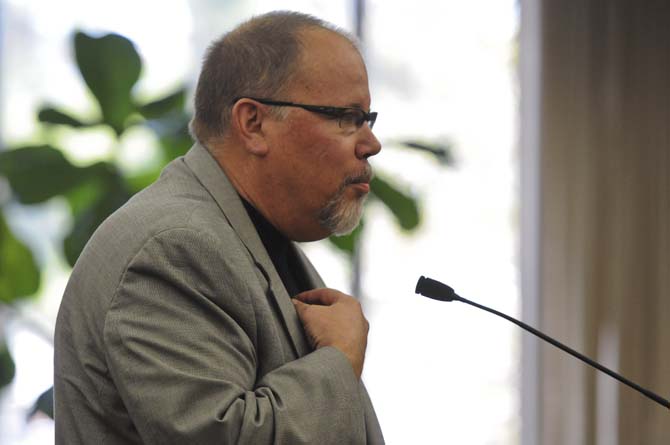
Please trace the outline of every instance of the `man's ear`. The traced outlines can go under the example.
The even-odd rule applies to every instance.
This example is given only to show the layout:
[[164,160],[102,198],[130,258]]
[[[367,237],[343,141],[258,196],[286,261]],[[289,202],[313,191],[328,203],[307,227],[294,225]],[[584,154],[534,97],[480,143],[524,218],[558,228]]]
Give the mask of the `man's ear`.
[[250,99],[242,98],[235,103],[231,112],[231,125],[236,131],[246,150],[252,154],[259,156],[265,156],[268,151],[268,146],[263,129],[263,120],[268,118],[268,114],[265,108],[260,104]]

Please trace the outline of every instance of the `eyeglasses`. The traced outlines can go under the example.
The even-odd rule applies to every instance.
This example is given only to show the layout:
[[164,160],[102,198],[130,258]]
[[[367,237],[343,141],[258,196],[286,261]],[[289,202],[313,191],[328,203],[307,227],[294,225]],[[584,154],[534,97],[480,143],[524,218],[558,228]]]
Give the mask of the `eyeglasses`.
[[249,97],[240,97],[233,100],[236,102],[243,98],[250,99],[266,105],[288,107],[296,107],[304,109],[308,111],[326,115],[338,119],[339,127],[346,130],[352,130],[361,128],[364,123],[368,122],[369,128],[372,129],[377,117],[378,112],[366,112],[360,108],[352,107],[341,107],[327,106],[311,105],[257,98]]

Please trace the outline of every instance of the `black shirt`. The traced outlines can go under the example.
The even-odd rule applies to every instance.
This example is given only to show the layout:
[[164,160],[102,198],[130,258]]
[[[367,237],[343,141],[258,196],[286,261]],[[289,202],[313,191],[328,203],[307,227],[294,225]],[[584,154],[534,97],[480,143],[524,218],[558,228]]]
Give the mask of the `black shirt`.
[[286,289],[288,294],[292,297],[299,293],[310,289],[305,271],[298,259],[296,250],[289,240],[282,234],[259,212],[249,203],[242,198],[243,203],[251,220],[255,227],[263,244],[267,251]]

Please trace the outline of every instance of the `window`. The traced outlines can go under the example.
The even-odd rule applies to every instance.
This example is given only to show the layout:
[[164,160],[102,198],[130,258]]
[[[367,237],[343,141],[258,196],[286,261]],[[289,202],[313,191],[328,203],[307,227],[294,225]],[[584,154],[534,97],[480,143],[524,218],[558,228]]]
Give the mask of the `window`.
[[[420,197],[424,220],[416,234],[404,234],[381,205],[370,203],[362,254],[363,300],[371,326],[364,378],[389,443],[516,443],[520,442],[519,393],[520,333],[512,325],[465,305],[440,303],[413,294],[420,274],[450,283],[461,295],[513,315],[519,313],[518,268],[518,190],[516,43],[519,15],[515,1],[386,2],[369,0],[365,7],[364,49],[369,71],[374,110],[380,114],[374,131],[386,147],[372,163],[378,171],[406,185],[408,191]],[[116,31],[135,41],[147,67],[138,90],[149,97],[165,94],[185,80],[194,85],[203,51],[211,40],[249,15],[275,9],[293,9],[314,14],[352,31],[355,13],[352,2],[317,0],[221,2],[202,0],[165,2],[125,1],[104,4],[73,0],[53,4],[31,0],[6,0],[3,5],[2,138],[10,145],[35,139],[35,109],[47,100],[83,114],[92,112],[91,103],[72,63],[67,39],[75,26],[90,31]],[[2,439],[24,443],[41,443],[54,435],[17,426],[32,400],[42,391],[19,376],[0,404]],[[41,258],[50,264],[40,299],[23,309],[51,329],[68,272],[53,249],[41,248]],[[350,281],[347,262],[325,242],[303,246],[330,287],[346,290]],[[42,227],[43,238],[33,243],[43,245],[63,234],[46,228],[66,225],[56,202],[32,212],[14,208],[12,226]],[[108,154],[110,135],[94,131],[62,135],[74,161],[85,163]],[[443,167],[424,154],[401,148],[399,142],[407,140],[453,144],[456,167]],[[137,131],[121,143],[129,167],[150,157],[151,136]],[[14,322],[7,333],[12,349],[19,350],[41,342],[24,323]],[[40,368],[50,378],[52,357],[47,353],[36,355],[16,354],[18,373]],[[146,21],[160,7],[160,19]]]

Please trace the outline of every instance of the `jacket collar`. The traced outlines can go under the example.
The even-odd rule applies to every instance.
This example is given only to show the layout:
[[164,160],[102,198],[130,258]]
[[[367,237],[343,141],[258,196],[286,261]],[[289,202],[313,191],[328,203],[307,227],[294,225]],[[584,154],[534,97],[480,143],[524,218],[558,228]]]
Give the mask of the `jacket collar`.
[[[272,296],[277,304],[296,353],[300,357],[312,351],[307,341],[300,321],[288,294],[236,190],[218,163],[207,149],[201,145],[196,143],[185,156],[185,162],[218,205],[229,223],[249,252],[256,264],[268,281]],[[304,264],[309,279],[314,287],[322,287],[323,283],[313,267],[295,244],[292,243],[299,253],[298,257]]]

